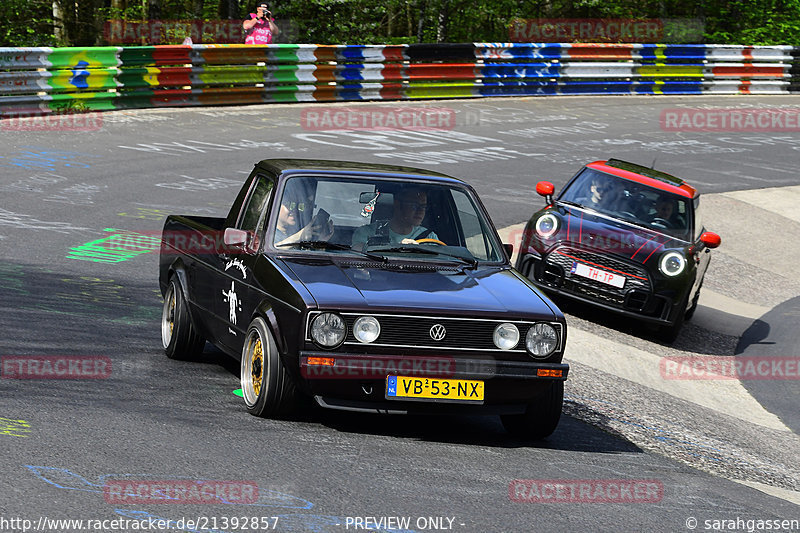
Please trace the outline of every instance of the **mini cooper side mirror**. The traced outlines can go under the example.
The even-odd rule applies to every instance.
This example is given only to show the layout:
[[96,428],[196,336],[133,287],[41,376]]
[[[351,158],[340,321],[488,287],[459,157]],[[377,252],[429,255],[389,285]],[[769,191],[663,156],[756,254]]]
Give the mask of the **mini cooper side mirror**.
[[716,248],[721,244],[721,238],[718,234],[711,232],[705,232],[700,235],[700,240],[706,247],[711,249]]
[[554,188],[553,184],[547,181],[539,181],[536,186],[536,192],[540,195],[544,197],[548,203],[552,203],[552,196],[554,192]]
[[503,243],[503,247],[509,259],[512,257],[514,250],[514,245],[510,243]]

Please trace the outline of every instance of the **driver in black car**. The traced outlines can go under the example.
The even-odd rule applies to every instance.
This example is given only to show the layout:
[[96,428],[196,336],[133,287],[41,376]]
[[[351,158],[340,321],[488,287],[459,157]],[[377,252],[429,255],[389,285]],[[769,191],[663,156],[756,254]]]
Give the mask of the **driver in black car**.
[[429,239],[438,240],[438,236],[432,231],[421,225],[427,211],[428,203],[428,195],[424,189],[414,187],[404,189],[394,195],[392,218],[388,221],[376,221],[360,227],[354,231],[352,242],[352,247],[357,250],[363,250],[373,237],[380,237],[382,233],[386,244],[418,244],[418,239]]

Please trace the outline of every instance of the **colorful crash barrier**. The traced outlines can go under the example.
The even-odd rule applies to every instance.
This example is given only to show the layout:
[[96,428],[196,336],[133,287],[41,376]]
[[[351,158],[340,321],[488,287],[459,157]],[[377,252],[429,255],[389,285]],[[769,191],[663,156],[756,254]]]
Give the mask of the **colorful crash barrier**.
[[776,94],[800,92],[800,48],[785,46],[519,43],[467,43],[463,44],[358,45],[279,44],[264,46],[229,45],[155,46],[68,48],[0,48],[0,116],[174,106],[326,101],[485,97],[490,96],[640,94]]

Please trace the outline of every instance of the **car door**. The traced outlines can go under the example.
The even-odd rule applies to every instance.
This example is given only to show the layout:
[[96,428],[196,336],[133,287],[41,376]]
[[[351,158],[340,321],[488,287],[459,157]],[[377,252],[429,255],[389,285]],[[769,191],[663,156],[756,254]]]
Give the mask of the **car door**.
[[243,246],[226,250],[219,255],[218,280],[216,290],[218,299],[216,306],[217,323],[220,327],[218,338],[221,343],[234,352],[239,351],[252,315],[254,300],[257,296],[254,291],[254,273],[255,263],[263,245],[264,232],[275,185],[274,179],[259,172],[254,179],[234,227],[247,232],[249,241]]

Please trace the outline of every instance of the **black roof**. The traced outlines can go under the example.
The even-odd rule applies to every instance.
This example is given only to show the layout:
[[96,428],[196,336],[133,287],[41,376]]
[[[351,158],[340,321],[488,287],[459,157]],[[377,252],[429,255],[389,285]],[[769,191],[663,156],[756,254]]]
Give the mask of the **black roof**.
[[684,184],[684,180],[661,171],[660,171],[634,163],[627,162],[622,160],[612,158],[607,161],[606,165],[623,170],[629,171],[667,183],[677,186],[680,186]]
[[415,176],[430,179],[440,179],[462,183],[463,181],[448,175],[418,168],[394,165],[345,161],[306,159],[265,159],[256,164],[266,170],[270,170],[278,174],[304,172],[323,172],[327,171],[338,172],[350,172],[355,174],[372,175]]

